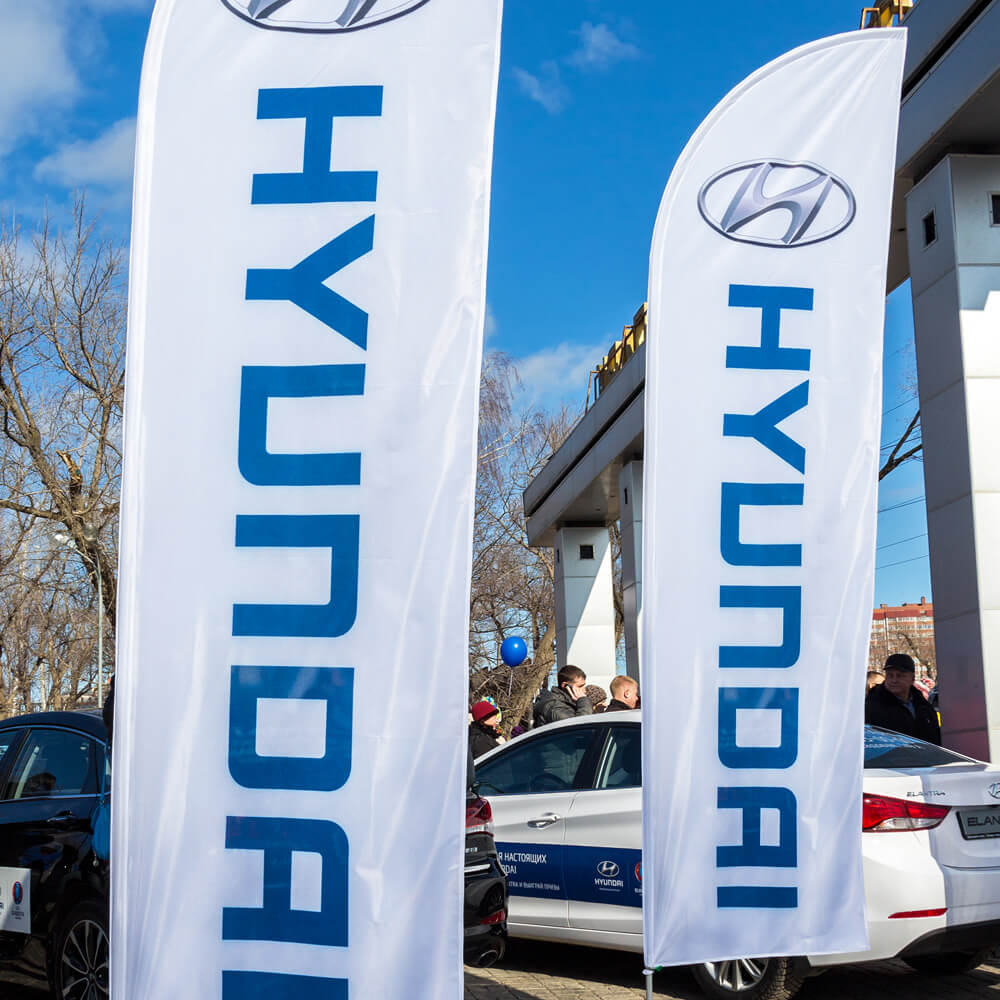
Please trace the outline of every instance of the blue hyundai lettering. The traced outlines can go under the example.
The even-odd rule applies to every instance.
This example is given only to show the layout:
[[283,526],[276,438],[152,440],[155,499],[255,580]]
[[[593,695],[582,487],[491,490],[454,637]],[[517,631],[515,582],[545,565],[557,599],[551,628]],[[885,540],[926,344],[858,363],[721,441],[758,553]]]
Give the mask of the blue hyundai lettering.
[[[734,773],[734,784],[716,788],[716,809],[737,812],[740,843],[716,846],[716,868],[756,872],[743,877],[746,883],[717,885],[715,902],[720,909],[785,909],[798,907],[798,887],[788,884],[788,872],[797,869],[797,802],[793,791],[781,783],[780,775],[797,761],[799,742],[799,689],[795,669],[801,653],[802,587],[787,585],[787,569],[802,567],[802,544],[794,538],[761,544],[746,537],[742,529],[743,510],[749,507],[802,508],[805,489],[806,449],[777,426],[809,404],[809,381],[805,380],[752,414],[724,414],[722,436],[748,438],[777,457],[791,477],[778,482],[725,482],[721,484],[720,552],[725,565],[741,567],[740,584],[724,584],[720,589],[720,608],[774,609],[780,616],[781,643],[777,646],[745,645],[720,646],[717,732],[719,761]],[[729,289],[729,307],[760,312],[760,346],[728,346],[726,368],[754,372],[809,372],[811,351],[781,345],[781,324],[784,311],[813,311],[813,289],[733,284]],[[737,740],[738,714],[742,710],[773,713],[779,738],[777,745],[755,745]],[[767,686],[751,686],[739,681],[740,670],[775,670],[773,682]],[[778,844],[762,842],[764,810],[778,815]],[[767,783],[760,781],[760,772],[775,773]],[[774,569],[783,573],[777,586]],[[753,784],[737,783],[748,775]],[[769,871],[785,877],[768,879]]]
[[[354,666],[277,664],[230,666],[228,763],[230,776],[241,787],[262,793],[260,814],[226,817],[225,849],[260,852],[264,864],[261,907],[224,907],[221,916],[222,940],[286,942],[341,949],[349,947],[349,840],[339,823],[308,816],[311,793],[326,793],[344,787],[350,781],[353,747]],[[359,542],[362,526],[359,514],[311,515],[237,513],[233,523],[235,547],[314,547],[330,551],[329,600],[320,604],[233,604],[232,636],[310,639],[336,640],[355,627],[359,586]],[[267,448],[268,400],[277,398],[340,397],[358,402],[365,396],[366,364],[242,367],[235,465],[246,482],[272,493],[321,486],[358,486],[362,481],[361,453],[275,454]],[[306,124],[302,168],[298,173],[253,175],[250,196],[253,206],[375,202],[378,188],[378,172],[331,169],[331,143],[336,158],[335,125],[337,118],[382,116],[382,87],[376,86],[263,89],[258,94],[258,119],[301,119]],[[368,341],[368,312],[329,287],[340,270],[374,250],[376,215],[365,209],[360,219],[305,257],[280,268],[247,267],[245,297],[249,302],[284,302],[364,351]],[[307,699],[323,702],[326,720],[322,756],[264,756],[257,753],[258,703],[264,699]],[[348,1000],[348,980],[287,974],[278,969],[222,972],[222,1000]],[[321,857],[319,910],[299,910],[292,906],[292,856],[305,851]],[[268,791],[293,790],[306,796],[296,817],[266,816]],[[275,343],[289,335],[286,329],[275,329]]]

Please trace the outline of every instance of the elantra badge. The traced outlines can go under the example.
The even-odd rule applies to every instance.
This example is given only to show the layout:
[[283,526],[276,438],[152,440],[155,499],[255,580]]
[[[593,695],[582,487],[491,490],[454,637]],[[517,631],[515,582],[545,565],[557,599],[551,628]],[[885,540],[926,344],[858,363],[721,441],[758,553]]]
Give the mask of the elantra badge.
[[805,246],[833,238],[849,226],[856,215],[856,199],[847,184],[835,175],[814,164],[772,159],[745,163],[725,168],[706,181],[698,196],[699,211],[707,223],[720,234],[732,240],[762,246],[784,248]]
[[342,33],[375,26],[403,16],[425,5],[430,0],[222,0],[223,4],[239,17],[259,27],[272,30],[306,33]]

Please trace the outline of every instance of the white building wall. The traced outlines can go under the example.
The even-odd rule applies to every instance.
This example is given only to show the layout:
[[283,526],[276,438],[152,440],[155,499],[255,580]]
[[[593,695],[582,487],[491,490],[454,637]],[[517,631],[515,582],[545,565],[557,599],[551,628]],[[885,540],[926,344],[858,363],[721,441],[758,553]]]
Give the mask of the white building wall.
[[639,627],[642,596],[642,522],[643,462],[636,460],[623,465],[619,475],[619,503],[620,517],[625,651],[627,675],[638,680],[640,676],[639,651]]
[[607,691],[616,671],[612,565],[610,539],[607,527],[565,527],[557,530],[555,545],[555,601],[557,636],[557,662],[559,667],[571,664],[578,666],[587,674],[588,683],[597,684]]
[[[924,452],[924,465],[942,719],[945,744],[980,758],[1000,760],[1000,229],[991,216],[991,194],[1000,194],[1000,157],[975,155],[949,155],[915,186],[907,198],[907,225]],[[932,212],[936,232],[931,240],[924,224]]]

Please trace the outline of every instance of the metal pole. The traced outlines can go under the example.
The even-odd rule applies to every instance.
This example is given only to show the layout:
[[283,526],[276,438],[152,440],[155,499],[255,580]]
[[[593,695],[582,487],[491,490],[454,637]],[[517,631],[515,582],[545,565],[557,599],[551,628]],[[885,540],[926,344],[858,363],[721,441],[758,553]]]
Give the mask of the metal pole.
[[98,708],[103,707],[103,602],[102,579],[99,555],[95,553],[95,557],[98,588]]
[[653,1000],[654,995],[653,992],[653,969],[646,968],[642,971],[645,977],[645,981],[646,993],[645,991],[646,1000]]

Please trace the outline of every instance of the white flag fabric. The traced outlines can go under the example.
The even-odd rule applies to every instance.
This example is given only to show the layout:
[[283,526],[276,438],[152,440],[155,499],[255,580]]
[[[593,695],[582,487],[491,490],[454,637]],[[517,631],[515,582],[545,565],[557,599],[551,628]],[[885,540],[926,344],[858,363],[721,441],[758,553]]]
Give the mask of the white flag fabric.
[[643,904],[645,957],[650,965],[856,951],[867,948],[861,853],[863,698],[873,593],[885,277],[905,29],[849,33],[804,46],[771,63],[740,84],[709,116],[684,150],[667,185],[656,224],[651,259],[645,400],[643,603]]
[[490,178],[499,50],[501,0],[159,0],[154,11],[141,86],[132,252],[114,777],[112,985],[114,1000],[324,1000],[461,997],[468,603]]

